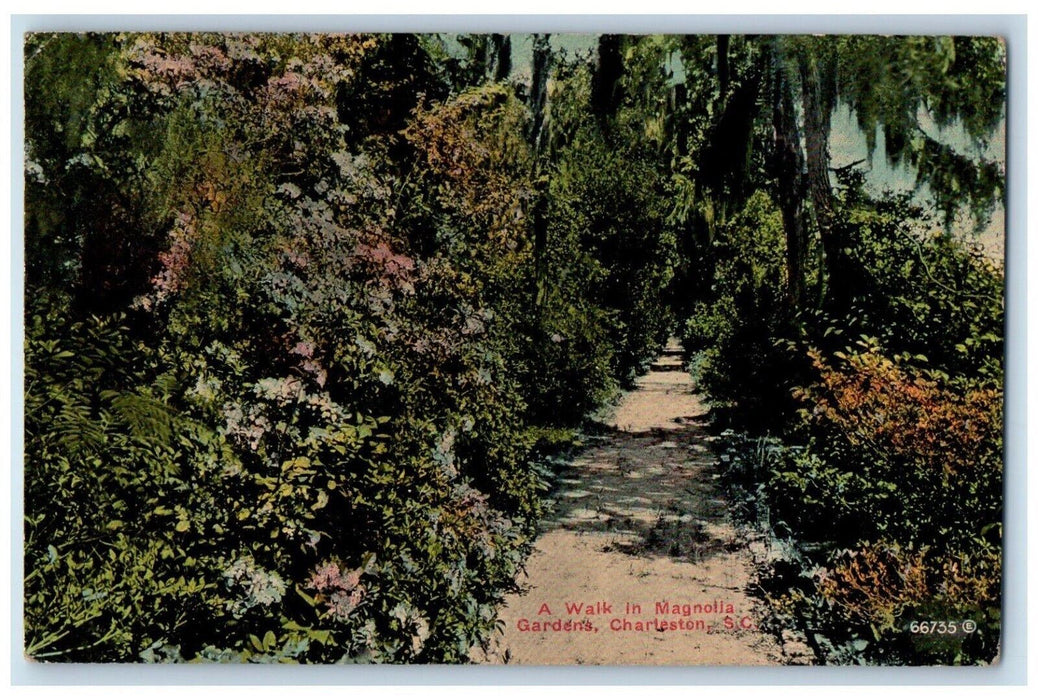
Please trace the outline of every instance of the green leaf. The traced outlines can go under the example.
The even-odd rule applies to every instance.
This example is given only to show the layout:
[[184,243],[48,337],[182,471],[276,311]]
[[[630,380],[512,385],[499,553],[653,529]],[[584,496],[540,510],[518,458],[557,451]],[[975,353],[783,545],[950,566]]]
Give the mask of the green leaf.
[[318,603],[316,599],[305,592],[298,586],[296,586],[295,590],[300,597],[312,607],[317,607]]

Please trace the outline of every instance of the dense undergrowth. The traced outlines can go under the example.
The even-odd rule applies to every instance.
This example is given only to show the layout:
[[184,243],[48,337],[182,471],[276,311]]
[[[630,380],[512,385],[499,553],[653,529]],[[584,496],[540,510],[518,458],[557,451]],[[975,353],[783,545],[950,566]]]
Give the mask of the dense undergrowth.
[[[792,316],[782,302],[781,239],[773,233],[777,215],[764,198],[749,207],[724,236],[725,258],[743,263],[743,269],[723,269],[718,297],[688,323],[688,343],[702,349],[696,366],[701,382],[728,420],[721,457],[740,516],[773,537],[776,554],[763,564],[760,583],[773,615],[772,629],[801,629],[821,662],[935,664],[990,662],[995,657],[1000,639],[1003,418],[1002,361],[1003,273],[973,245],[956,241],[936,230],[904,197],[868,198],[854,177],[841,200],[840,215],[853,243],[847,253],[857,292],[839,316],[823,308]],[[912,622],[956,623],[955,633],[919,634]],[[962,634],[963,621],[977,624],[974,633]]]

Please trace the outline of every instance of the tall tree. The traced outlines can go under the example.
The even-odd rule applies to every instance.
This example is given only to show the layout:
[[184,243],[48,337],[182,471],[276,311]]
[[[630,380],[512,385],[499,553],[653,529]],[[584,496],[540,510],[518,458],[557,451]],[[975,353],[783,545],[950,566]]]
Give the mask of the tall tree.
[[490,34],[488,69],[490,77],[497,82],[506,80],[510,74],[512,65],[511,58],[511,40],[508,34]]
[[770,161],[772,173],[775,182],[776,200],[782,214],[786,241],[787,291],[794,309],[799,307],[805,292],[808,243],[804,215],[804,158],[801,146],[800,132],[796,118],[793,80],[786,69],[780,43],[777,39],[769,42],[768,51],[771,64],[770,74],[772,99],[771,110],[773,126],[773,153]]
[[801,50],[795,57],[800,77],[807,178],[806,185],[814,219],[825,257],[827,291],[831,300],[843,300],[846,296],[842,287],[848,280],[841,272],[844,267],[842,260],[845,243],[841,229],[836,225],[832,187],[829,175],[829,139],[831,128],[831,115],[835,105],[834,65],[831,42],[817,42],[809,49]]
[[614,34],[604,34],[599,37],[595,67],[592,82],[592,108],[602,128],[606,128],[609,120],[614,114],[622,99],[621,79],[624,71],[622,48],[623,36]]
[[532,74],[530,93],[530,103],[531,117],[528,136],[534,155],[534,180],[536,191],[534,198],[532,222],[534,236],[535,282],[536,288],[535,303],[538,308],[543,304],[545,297],[544,272],[544,262],[543,257],[546,244],[548,222],[547,216],[548,181],[544,164],[545,124],[545,112],[547,101],[547,85],[552,66],[552,53],[550,45],[550,34],[534,34],[533,41]]
[[[946,230],[957,212],[966,207],[979,222],[985,219],[1004,192],[1004,168],[983,152],[1002,122],[1005,90],[1005,48],[995,37],[926,37],[826,36],[782,38],[788,52],[794,56],[800,77],[800,93],[806,149],[807,182],[813,217],[825,255],[826,301],[838,307],[845,301],[851,279],[843,273],[844,235],[835,214],[832,185],[829,178],[831,114],[839,101],[849,105],[867,138],[870,156],[876,151],[876,129],[884,135],[886,156],[892,164],[906,163],[915,169],[918,185],[928,185],[939,208],[944,211]],[[962,131],[968,143],[956,145],[952,128]]]

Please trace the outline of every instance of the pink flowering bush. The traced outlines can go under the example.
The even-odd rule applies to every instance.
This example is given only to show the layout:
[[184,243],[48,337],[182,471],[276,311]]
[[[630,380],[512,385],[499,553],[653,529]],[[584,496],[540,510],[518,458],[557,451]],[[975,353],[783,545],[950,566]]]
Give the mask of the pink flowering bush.
[[[384,36],[143,34],[61,39],[42,48],[48,70],[60,72],[62,58],[82,51],[108,82],[84,113],[102,138],[91,145],[61,143],[54,120],[32,121],[29,139],[39,170],[29,208],[59,207],[46,183],[69,182],[67,148],[90,176],[91,197],[132,206],[133,255],[109,266],[109,281],[91,287],[69,271],[34,268],[27,362],[32,383],[27,404],[27,534],[26,649],[36,658],[87,661],[179,660],[462,661],[493,632],[497,608],[529,550],[541,479],[530,461],[531,435],[516,370],[513,314],[528,290],[522,191],[510,180],[526,166],[520,140],[495,155],[492,141],[460,143],[459,161],[495,192],[473,190],[472,249],[428,245],[423,231],[447,214],[447,202],[399,202],[406,168],[427,156],[400,129],[444,92],[419,48],[400,38]],[[102,298],[124,315],[84,321],[82,309]],[[110,157],[122,164],[116,176],[98,165]],[[46,93],[30,74],[32,100]],[[495,242],[476,246],[482,228]]]

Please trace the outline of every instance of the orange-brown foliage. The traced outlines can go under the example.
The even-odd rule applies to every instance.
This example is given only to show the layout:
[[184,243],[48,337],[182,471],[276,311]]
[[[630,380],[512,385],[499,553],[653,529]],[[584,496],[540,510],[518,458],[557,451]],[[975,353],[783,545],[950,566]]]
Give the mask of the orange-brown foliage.
[[932,477],[984,478],[978,471],[990,460],[978,459],[982,454],[1000,451],[1002,426],[1002,392],[990,388],[956,392],[944,388],[935,380],[910,372],[876,351],[846,356],[845,369],[839,370],[827,365],[817,352],[811,355],[821,378],[820,386],[800,393],[801,398],[813,400],[812,418],[837,429],[853,444],[867,447],[898,459],[915,463]]
[[828,600],[841,607],[851,619],[870,624],[879,630],[891,628],[901,616],[904,608],[927,599],[930,595],[924,561],[926,552],[907,552],[895,543],[880,542],[866,545],[855,551],[844,553],[838,560],[836,566],[824,574],[818,588]]

